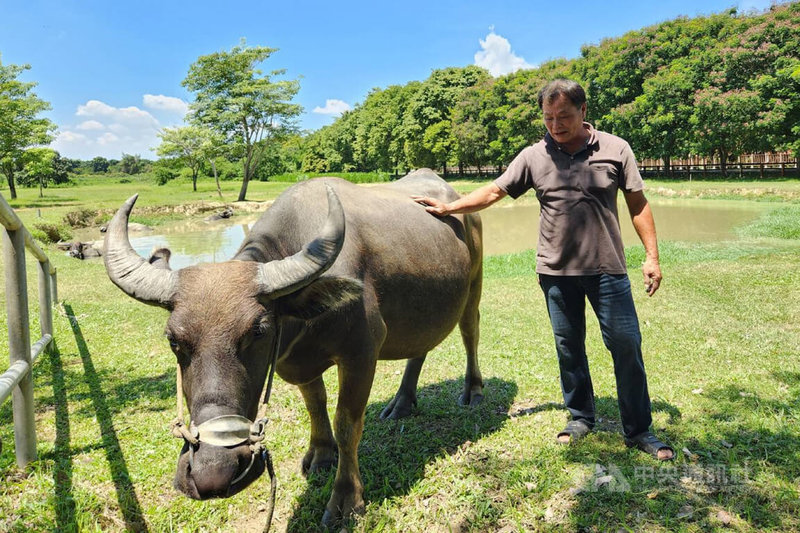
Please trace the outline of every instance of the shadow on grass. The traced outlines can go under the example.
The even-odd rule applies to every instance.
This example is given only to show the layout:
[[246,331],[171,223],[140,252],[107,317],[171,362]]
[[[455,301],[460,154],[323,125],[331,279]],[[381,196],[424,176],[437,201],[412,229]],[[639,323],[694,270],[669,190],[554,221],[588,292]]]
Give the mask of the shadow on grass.
[[[83,365],[86,382],[89,388],[96,419],[100,427],[102,445],[116,490],[117,499],[127,530],[140,532],[148,529],[119,442],[109,407],[80,326],[71,306],[65,303],[64,308],[69,320]],[[60,489],[57,483],[56,492],[71,493],[71,478],[71,458],[68,467],[64,467],[60,476],[64,481]],[[66,442],[61,442],[62,453],[69,454],[69,423],[66,408],[66,398],[64,398],[63,417],[62,427],[66,428]],[[63,370],[58,364],[61,377],[55,376],[56,368],[54,368],[54,389],[59,381],[63,387]],[[74,521],[74,506],[71,518],[66,511],[63,519]],[[64,458],[58,457],[57,463]],[[56,396],[56,405],[60,404]],[[57,418],[59,413],[57,406]]]
[[53,391],[53,403],[55,410],[55,419],[56,433],[53,451],[53,474],[55,494],[55,499],[54,503],[57,527],[61,531],[77,531],[79,528],[76,520],[75,505],[72,489],[73,467],[72,459],[73,453],[70,446],[71,437],[66,385],[61,355],[54,339],[50,353],[50,367]]
[[[508,411],[518,390],[515,382],[494,378],[485,381],[484,401],[475,408],[460,407],[456,401],[463,388],[463,380],[449,380],[420,388],[417,392],[418,406],[410,417],[398,420],[379,420],[379,414],[391,398],[369,404],[366,409],[364,433],[359,448],[359,460],[364,488],[365,503],[378,502],[408,493],[416,483],[425,478],[425,466],[436,458],[453,454],[465,443],[475,441],[496,431],[509,419]],[[335,469],[310,475],[308,485],[288,523],[287,531],[318,531],[327,500],[331,495]]]
[[[144,398],[148,398],[156,400],[174,400],[176,393],[175,372],[166,372],[156,376],[132,379],[107,390],[105,397],[106,406],[111,413],[116,413],[124,409],[128,404],[139,402]],[[91,398],[95,391],[91,391],[87,394],[77,392],[72,395],[74,400],[79,402]],[[139,407],[140,411],[148,411],[162,413],[163,409],[156,404],[149,407]],[[76,412],[82,415],[93,408],[88,407]],[[98,381],[103,382],[106,373],[99,373]]]
[[[792,372],[772,372],[777,389],[782,382],[787,388],[781,399],[759,397],[758,393],[738,385],[725,385],[704,393],[708,414],[695,421],[678,421],[677,427],[669,427],[664,434],[679,453],[675,462],[661,464],[636,450],[627,450],[619,441],[600,434],[565,452],[568,460],[583,464],[588,477],[570,489],[575,496],[568,515],[560,525],[574,529],[596,527],[602,530],[625,528],[644,530],[654,528],[707,530],[728,527],[739,529],[798,530],[800,516],[797,483],[800,478],[800,432],[794,422],[800,409],[800,374]],[[597,482],[604,475],[614,478],[607,484]],[[680,433],[688,433],[691,437],[680,439]]]

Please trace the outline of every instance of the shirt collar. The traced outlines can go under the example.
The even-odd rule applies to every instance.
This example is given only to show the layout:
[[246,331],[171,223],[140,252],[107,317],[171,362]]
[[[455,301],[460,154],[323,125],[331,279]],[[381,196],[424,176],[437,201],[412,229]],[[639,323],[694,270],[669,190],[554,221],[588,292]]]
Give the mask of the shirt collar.
[[[583,148],[580,149],[576,154],[596,145],[598,141],[597,136],[597,131],[591,124],[587,122],[583,122],[583,126],[590,134]],[[545,132],[545,138],[544,138],[547,145],[557,150],[561,151],[560,145],[550,136],[549,132]]]

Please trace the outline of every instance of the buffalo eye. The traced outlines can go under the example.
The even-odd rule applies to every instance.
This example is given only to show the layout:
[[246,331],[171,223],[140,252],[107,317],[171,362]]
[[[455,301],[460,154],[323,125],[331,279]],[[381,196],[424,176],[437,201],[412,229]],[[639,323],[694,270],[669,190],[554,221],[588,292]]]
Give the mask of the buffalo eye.
[[180,350],[180,346],[176,339],[170,334],[168,333],[167,332],[166,337],[172,350],[176,353]]
[[254,338],[261,338],[268,334],[270,330],[270,325],[268,321],[264,320],[260,320],[254,324],[252,329]]

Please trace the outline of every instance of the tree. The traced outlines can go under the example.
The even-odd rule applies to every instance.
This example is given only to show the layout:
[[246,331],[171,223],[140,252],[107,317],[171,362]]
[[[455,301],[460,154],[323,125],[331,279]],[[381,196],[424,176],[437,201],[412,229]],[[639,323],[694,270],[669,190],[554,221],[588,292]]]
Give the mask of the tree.
[[47,187],[49,183],[57,184],[66,183],[69,179],[68,174],[70,166],[69,160],[62,158],[58,152],[49,148],[43,148],[31,148],[26,151],[22,158],[22,172],[19,179],[20,183],[27,186],[38,184],[39,188],[39,198],[43,197],[43,189]]
[[679,60],[664,68],[644,82],[643,91],[632,103],[619,106],[606,115],[606,122],[616,134],[622,136],[636,148],[638,157],[650,157],[663,160],[668,173],[671,157],[689,154],[691,134],[691,129],[687,127],[693,112],[695,85],[689,65]]
[[213,175],[219,197],[223,199],[219,178],[216,161],[225,154],[225,149],[224,139],[222,135],[209,129],[204,129],[201,134],[202,140],[199,150],[200,156],[208,162],[212,168]]
[[378,170],[395,171],[404,159],[404,148],[403,116],[410,100],[419,88],[419,82],[413,82],[403,86],[395,85],[383,90],[374,88],[368,95],[363,105],[357,106],[353,113],[358,115],[353,146],[353,155],[357,169],[365,171]]
[[93,158],[91,162],[91,167],[93,172],[98,173],[102,172],[103,173],[107,172],[111,163],[107,159],[103,157],[98,156]]
[[123,157],[119,164],[122,172],[127,174],[132,175],[140,173],[143,169],[143,163],[139,154],[134,155],[128,154],[123,153]]
[[461,98],[465,90],[487,79],[489,75],[487,71],[479,67],[473,65],[462,68],[451,68],[435,70],[427,80],[423,82],[409,102],[404,118],[406,158],[411,166],[424,166],[435,167],[441,165],[446,169],[454,143],[452,133],[452,110]]
[[191,170],[193,191],[197,192],[197,176],[204,163],[208,159],[207,152],[211,150],[210,141],[212,132],[206,128],[198,126],[186,126],[177,128],[165,128],[158,135],[162,141],[155,151],[159,156],[177,159]]
[[14,176],[15,172],[21,165],[21,160],[26,149],[33,146],[50,144],[56,125],[46,118],[37,118],[40,113],[50,109],[49,103],[39,98],[33,91],[37,83],[18,81],[18,76],[26,70],[31,69],[29,65],[4,65],[0,62],[0,168],[6,177],[12,199],[17,198]]
[[748,151],[756,151],[763,147],[764,136],[758,133],[758,116],[762,105],[760,97],[755,91],[740,89],[722,92],[718,87],[711,87],[697,92],[694,103],[694,113],[690,120],[695,128],[695,142],[700,153],[715,154],[719,156],[723,175],[726,175],[726,166],[729,159],[733,159]]
[[762,124],[767,136],[767,143],[771,149],[793,151],[796,157],[800,156],[800,100],[797,96],[800,92],[800,3],[795,2],[790,4],[772,6],[769,13],[757,18],[756,23],[748,30],[738,34],[739,46],[731,47],[728,57],[732,70],[735,66],[739,72],[747,72],[750,84],[762,97],[765,109],[761,117]]
[[274,80],[278,76],[284,75],[285,71],[277,70],[264,74],[255,67],[273,54],[277,49],[262,47],[247,47],[244,42],[227,52],[220,52],[200,57],[191,67],[182,85],[195,94],[195,100],[191,105],[193,123],[206,126],[221,134],[231,146],[231,152],[243,161],[243,181],[238,200],[245,200],[248,184],[271,141],[297,130],[294,120],[303,108],[290,102],[299,90],[299,82],[295,80]]

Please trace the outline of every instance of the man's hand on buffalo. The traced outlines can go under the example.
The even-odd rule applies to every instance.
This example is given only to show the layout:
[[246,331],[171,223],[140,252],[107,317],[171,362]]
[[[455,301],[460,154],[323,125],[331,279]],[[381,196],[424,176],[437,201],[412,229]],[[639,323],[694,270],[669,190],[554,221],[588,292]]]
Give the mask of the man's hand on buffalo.
[[439,216],[445,216],[449,214],[449,211],[446,203],[438,199],[424,196],[412,196],[411,198],[416,202],[424,206],[427,212]]

